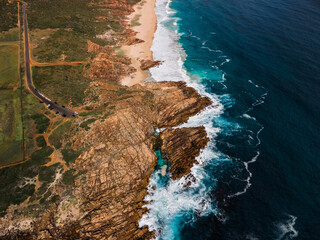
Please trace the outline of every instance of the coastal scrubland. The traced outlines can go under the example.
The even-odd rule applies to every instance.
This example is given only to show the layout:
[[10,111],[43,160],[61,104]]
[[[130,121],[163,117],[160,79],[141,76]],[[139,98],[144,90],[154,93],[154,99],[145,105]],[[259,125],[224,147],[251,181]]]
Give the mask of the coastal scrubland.
[[[32,79],[37,90],[52,100],[79,113],[75,118],[64,118],[51,111],[25,88],[23,50],[11,59],[19,59],[16,66],[10,65],[8,69],[19,69],[20,73],[16,87],[11,84],[5,74],[3,84],[11,87],[11,94],[19,93],[19,105],[22,134],[18,135],[24,146],[24,160],[18,164],[0,168],[0,200],[0,238],[12,239],[150,239],[154,236],[146,227],[138,229],[138,221],[146,211],[143,207],[149,178],[156,164],[156,155],[154,151],[156,128],[172,128],[184,122],[210,104],[210,100],[201,96],[193,89],[180,82],[148,83],[130,87],[121,85],[121,78],[136,74],[138,68],[145,70],[160,63],[140,60],[141,65],[133,66],[132,60],[122,48],[123,45],[132,46],[143,42],[130,27],[139,26],[142,16],[129,19],[129,15],[134,12],[133,6],[138,0],[81,0],[77,1],[63,0],[28,0],[27,12],[30,36]],[[170,130],[159,136],[164,144],[160,146],[173,161],[171,174],[176,174],[176,178],[188,173],[195,157],[207,142],[206,134],[204,128],[178,130],[178,134]],[[14,14],[15,18],[6,22],[4,31],[0,32],[0,39],[22,40],[17,29],[17,1],[6,1],[5,10],[8,14]],[[7,121],[1,138],[9,136],[9,132],[20,128],[13,127],[14,121]],[[13,119],[18,111],[4,112]],[[184,143],[190,158],[184,158]],[[0,104],[8,104],[10,100],[0,99]],[[180,166],[184,161],[188,161],[185,168]],[[144,7],[146,3],[138,6]]]
[[[98,120],[102,121],[112,114],[111,109],[96,109],[85,106],[88,102],[92,105],[100,100],[98,94],[89,88],[91,81],[89,70],[92,61],[98,52],[94,50],[89,51],[88,41],[101,46],[108,46],[108,56],[114,47],[125,38],[124,32],[123,17],[131,11],[131,6],[135,1],[126,1],[116,6],[111,2],[84,0],[76,1],[58,0],[54,2],[45,0],[41,1],[31,0],[27,1],[28,26],[30,34],[32,62],[48,63],[48,66],[33,66],[32,71],[33,82],[36,88],[43,94],[62,105],[75,108],[81,113],[78,119],[64,119],[49,110],[24,88],[24,65],[22,39],[19,23],[19,12],[18,1],[5,0],[0,3],[1,14],[0,21],[0,111],[0,148],[1,194],[8,193],[0,202],[0,213],[4,216],[10,205],[24,203],[31,209],[41,211],[47,207],[46,203],[49,198],[51,202],[59,200],[58,195],[52,196],[52,182],[56,179],[65,186],[70,186],[81,174],[71,166],[75,160],[88,146],[74,150],[72,138],[77,131],[89,131],[91,123]],[[70,65],[54,65],[57,61],[64,62],[80,61],[84,63],[76,66]],[[109,31],[116,34],[112,37],[103,35]],[[22,13],[20,5],[20,23],[22,23]],[[28,207],[19,210],[23,214],[27,214],[24,210]]]
[[23,144],[21,111],[20,106],[21,91],[18,89],[20,84],[19,78],[18,57],[18,46],[14,44],[10,45],[0,45],[0,165],[5,165],[15,163],[23,160]]

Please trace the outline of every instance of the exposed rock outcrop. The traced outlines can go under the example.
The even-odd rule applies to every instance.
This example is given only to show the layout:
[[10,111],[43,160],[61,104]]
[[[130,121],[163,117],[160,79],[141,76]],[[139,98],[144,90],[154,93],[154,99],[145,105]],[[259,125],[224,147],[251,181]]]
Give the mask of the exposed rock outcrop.
[[[197,113],[210,103],[208,99],[200,96],[194,89],[187,87],[184,83],[170,82],[148,83],[144,86],[138,85],[128,88],[96,82],[91,88],[103,88],[104,92],[100,92],[101,101],[95,108],[105,109],[105,117],[101,118],[90,124],[88,130],[82,129],[75,132],[71,140],[73,149],[84,149],[83,153],[69,167],[82,175],[75,182],[71,188],[65,188],[58,181],[55,192],[59,195],[60,200],[52,205],[37,217],[24,218],[26,225],[22,228],[17,221],[17,217],[13,215],[4,222],[0,222],[2,229],[21,229],[21,232],[13,231],[9,236],[17,236],[14,234],[30,234],[39,239],[66,239],[72,235],[71,239],[151,239],[152,235],[147,228],[138,229],[138,222],[145,211],[143,199],[147,193],[147,187],[150,176],[156,164],[156,156],[153,149],[155,139],[154,129],[158,127],[169,128],[160,135],[163,142],[162,151],[166,153],[169,160],[174,178],[178,178],[189,172],[195,158],[208,141],[204,127],[195,128],[169,129],[172,127],[181,124],[186,121],[188,117]],[[75,126],[80,119],[76,119]]]
[[143,60],[140,60],[140,65],[141,63],[140,67],[142,70],[146,70],[152,67],[157,66],[161,64],[161,61],[144,60]]
[[125,75],[129,74],[135,71],[135,69],[134,68],[130,66],[131,60],[124,56],[111,55],[106,53],[99,53],[93,60],[91,64],[89,76],[93,79],[105,80],[110,81],[118,82],[121,77]]
[[[75,181],[69,185],[62,183],[62,176],[56,179],[51,191],[58,196],[57,200],[49,204],[45,210],[38,211],[39,215],[33,215],[32,208],[25,210],[26,206],[21,205],[21,211],[12,208],[10,214],[0,219],[0,236],[7,235],[2,239],[112,239],[116,240],[151,239],[153,235],[147,228],[138,229],[138,222],[146,211],[143,207],[149,179],[156,164],[156,156],[153,150],[155,137],[153,132],[157,128],[167,128],[160,136],[163,143],[161,149],[166,155],[170,163],[170,171],[175,180],[188,173],[195,162],[195,158],[206,145],[208,140],[204,127],[176,129],[171,128],[186,122],[189,117],[198,113],[211,103],[210,98],[200,96],[194,89],[181,82],[149,82],[143,86],[134,84],[131,88],[117,85],[120,78],[135,71],[129,58],[115,54],[115,49],[109,46],[101,46],[88,40],[88,52],[97,54],[90,62],[90,67],[85,73],[91,80],[88,96],[94,95],[98,100],[90,102],[89,96],[86,104],[98,111],[90,115],[76,118],[70,121],[74,128],[68,141],[62,144],[83,153],[67,167],[76,173]],[[113,15],[130,14],[133,10],[126,0],[116,1],[112,0],[105,0],[100,3]],[[109,32],[101,37],[122,39],[121,44],[134,44],[141,41],[135,37],[135,32],[126,28],[122,33]],[[145,70],[161,63],[157,61],[142,61],[141,69]],[[80,127],[87,120],[93,120],[88,122],[86,127]],[[98,21],[109,19],[97,16]],[[120,19],[122,26],[129,24]]]
[[207,144],[209,140],[206,133],[205,129],[202,125],[201,127],[190,128],[172,129],[167,129],[162,132],[160,136],[163,143],[161,149],[162,153],[166,156],[170,164],[170,172],[172,175],[172,179],[178,179],[185,175],[189,173],[191,168],[196,161],[196,157],[200,154],[201,149],[203,149]]
[[[92,147],[78,158],[75,164],[76,168],[82,171],[86,171],[86,185],[78,181],[76,189],[82,189],[76,194],[83,199],[80,211],[84,214],[80,221],[82,235],[91,239],[150,239],[151,233],[145,228],[139,229],[137,223],[145,211],[142,207],[148,181],[156,163],[156,159],[153,149],[154,139],[153,130],[159,124],[164,127],[171,127],[182,123],[191,115],[195,114],[211,102],[199,96],[193,89],[189,89],[185,84],[172,82],[162,82],[160,83],[149,83],[144,87],[137,85],[131,88],[127,89],[126,98],[118,100],[112,94],[106,97],[104,101],[112,101],[112,104],[116,104],[115,113],[109,117],[103,122],[97,121],[85,135],[85,138],[79,137],[75,143],[75,147],[82,147],[88,142],[94,143]],[[194,157],[198,155],[200,150],[208,141],[204,128],[194,128],[196,129],[168,130],[161,136],[164,142],[164,150],[168,153],[168,157],[174,161],[173,171],[178,177],[187,172],[194,162]],[[176,114],[180,116],[178,120],[172,121]],[[182,171],[179,164],[186,164]],[[188,96],[196,100],[187,101]],[[188,158],[184,159],[185,154],[191,154]],[[175,96],[174,102],[172,96]]]

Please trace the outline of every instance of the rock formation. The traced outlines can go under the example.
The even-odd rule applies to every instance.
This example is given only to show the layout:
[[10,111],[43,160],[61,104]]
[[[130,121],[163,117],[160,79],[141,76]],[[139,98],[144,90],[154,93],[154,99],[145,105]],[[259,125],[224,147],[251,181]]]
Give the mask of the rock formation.
[[205,147],[209,140],[207,136],[206,132],[203,126],[201,127],[191,128],[171,129],[167,129],[162,132],[160,136],[163,142],[161,150],[164,155],[168,159],[170,166],[169,170],[172,175],[172,179],[178,179],[185,175],[189,173],[191,168],[196,161],[195,158],[200,154],[200,150]]
[[[161,149],[170,163],[170,171],[174,179],[179,178],[188,173],[200,151],[207,144],[208,140],[204,127],[175,129],[172,128],[186,122],[189,117],[197,114],[211,103],[209,99],[201,96],[192,88],[181,82],[150,82],[143,85],[135,85],[131,87],[119,86],[118,81],[135,70],[131,65],[131,61],[127,57],[115,53],[115,49],[109,46],[100,46],[88,40],[88,52],[97,54],[90,61],[90,67],[83,72],[91,79],[88,98],[84,103],[96,112],[70,120],[72,131],[62,145],[81,152],[80,156],[64,167],[75,172],[74,181],[69,185],[63,183],[61,176],[56,177],[51,190],[58,198],[48,205],[46,209],[33,214],[33,207],[27,206],[28,200],[20,206],[11,206],[7,215],[0,218],[0,239],[112,239],[116,240],[151,239],[153,235],[147,228],[138,229],[138,222],[146,211],[143,200],[147,193],[147,187],[150,176],[156,166],[156,156],[154,152],[155,137],[154,132],[157,128],[165,129],[160,136],[163,143]],[[116,1],[112,0],[106,0],[101,3],[107,8],[111,15],[128,14],[133,11],[132,6],[125,0]],[[132,30],[127,29],[120,33],[109,32],[107,37],[115,37],[123,40],[120,44],[134,44],[140,41]],[[161,63],[156,61],[141,61],[141,69],[147,69]],[[96,97],[98,101],[90,101],[91,97]],[[100,21],[104,21],[104,17],[96,17]],[[123,26],[128,24],[122,19]],[[26,211],[25,206],[31,207]],[[60,152],[56,151],[59,157]]]

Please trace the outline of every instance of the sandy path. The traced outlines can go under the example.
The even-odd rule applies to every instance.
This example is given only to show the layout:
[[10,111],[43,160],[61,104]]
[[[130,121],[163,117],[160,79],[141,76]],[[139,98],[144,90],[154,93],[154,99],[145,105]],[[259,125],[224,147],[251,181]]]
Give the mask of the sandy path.
[[129,17],[129,24],[135,17],[140,15],[138,22],[142,25],[132,27],[133,30],[137,32],[136,37],[145,41],[145,42],[129,46],[124,46],[121,48],[124,52],[126,56],[130,57],[132,62],[132,66],[136,68],[137,72],[134,73],[129,76],[122,79],[121,84],[129,86],[136,84],[142,84],[149,75],[149,73],[140,69],[140,60],[153,60],[153,54],[150,49],[153,43],[154,33],[156,29],[157,24],[157,20],[154,9],[156,0],[143,0],[134,6],[135,13],[134,11]]

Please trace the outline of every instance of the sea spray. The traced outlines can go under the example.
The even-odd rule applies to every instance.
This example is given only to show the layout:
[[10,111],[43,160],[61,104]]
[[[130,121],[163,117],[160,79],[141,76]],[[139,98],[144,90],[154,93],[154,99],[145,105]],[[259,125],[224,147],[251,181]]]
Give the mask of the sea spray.
[[[179,32],[178,19],[176,13],[170,6],[171,0],[157,0],[155,9],[158,23],[152,47],[154,60],[159,60],[163,64],[150,69],[151,76],[149,81],[183,81],[202,95],[207,97],[211,100],[212,104],[196,115],[189,118],[187,122],[174,128],[178,128],[204,126],[210,140],[206,147],[200,151],[200,155],[196,158],[197,162],[191,169],[191,173],[177,180],[172,180],[170,175],[167,171],[165,185],[163,173],[160,168],[156,168],[150,179],[150,183],[148,187],[148,194],[145,198],[147,211],[139,222],[139,227],[148,226],[150,231],[154,231],[157,239],[180,239],[182,230],[185,226],[193,224],[200,217],[212,215],[223,221],[225,217],[219,209],[216,201],[212,193],[215,189],[220,173],[221,165],[242,165],[219,150],[216,145],[216,137],[221,133],[229,135],[242,131],[242,127],[237,122],[230,122],[222,116],[226,109],[230,108],[235,104],[235,100],[226,92],[218,95],[208,90],[204,82],[208,79],[217,85],[221,84],[223,91],[227,90],[225,83],[227,79],[226,73],[219,68],[232,62],[221,50],[208,47],[206,41],[202,41],[190,31],[187,35]],[[188,56],[179,41],[179,39],[188,36],[198,42],[204,51],[207,51],[217,56],[215,61],[209,61],[208,65],[199,67],[188,73],[184,65]],[[250,187],[252,174],[248,169],[248,164],[256,160],[257,156],[253,161],[245,163],[242,167],[247,170],[248,177],[243,179],[247,180],[247,186],[240,186],[241,190]],[[249,132],[248,136],[255,143]]]
[[164,0],[158,0],[156,4],[156,12],[158,20],[158,25],[152,48],[155,60],[164,61],[160,66],[150,69],[152,81],[184,81],[189,86],[197,90],[201,95],[209,97],[213,104],[197,115],[190,118],[188,122],[177,127],[205,126],[210,141],[206,148],[201,151],[200,155],[196,159],[198,163],[191,168],[192,173],[177,180],[170,179],[165,186],[161,180],[161,171],[159,168],[152,174],[148,188],[148,194],[145,199],[148,203],[145,207],[150,211],[142,217],[139,223],[140,227],[147,225],[150,231],[155,231],[157,238],[166,239],[178,239],[181,228],[189,222],[193,222],[196,215],[202,216],[214,213],[219,214],[213,201],[208,194],[212,191],[214,184],[209,188],[204,184],[203,179],[207,178],[204,168],[208,160],[220,159],[214,149],[214,138],[220,129],[212,127],[212,118],[219,116],[223,111],[223,107],[219,102],[218,97],[206,92],[204,86],[200,84],[200,79],[195,76],[191,77],[186,71],[183,66],[183,62],[186,56],[184,51],[178,42],[179,36],[177,32],[177,18],[172,17],[175,12],[169,7],[170,1]]

